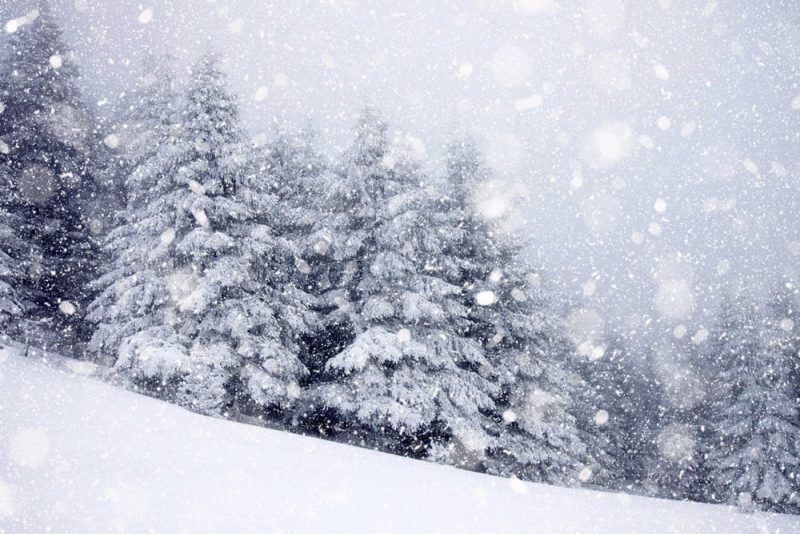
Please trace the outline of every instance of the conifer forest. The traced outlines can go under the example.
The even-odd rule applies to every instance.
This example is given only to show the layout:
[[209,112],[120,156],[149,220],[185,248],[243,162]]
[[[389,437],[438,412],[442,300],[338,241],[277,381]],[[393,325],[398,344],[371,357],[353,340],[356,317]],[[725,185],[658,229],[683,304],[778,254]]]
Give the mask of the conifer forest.
[[[172,411],[171,405],[232,426],[303,437],[309,449],[331,442],[477,473],[526,490],[540,484],[624,495],[720,505],[744,518],[800,513],[800,13],[793,0],[763,3],[674,0],[470,0],[458,2],[275,1],[240,0],[121,2],[102,0],[4,0],[0,8],[0,387],[29,391],[0,398],[0,520],[13,532],[41,531],[24,504],[44,489],[25,488],[36,470],[74,473],[54,462],[61,443],[45,423],[28,424],[22,414],[31,394],[58,404],[61,389],[26,367],[46,360],[69,380],[84,380],[88,406],[96,387],[120,396],[119,418],[141,418],[140,397]],[[202,431],[176,424],[155,434],[197,436]],[[108,531],[147,531],[128,516]],[[526,510],[531,532],[560,531],[536,525],[537,505]],[[103,531],[99,524],[85,523],[55,531]],[[761,532],[789,532],[800,524],[790,522]],[[158,456],[156,447],[139,451],[145,464]],[[734,532],[710,522],[703,531]],[[483,531],[477,524],[451,529]]]

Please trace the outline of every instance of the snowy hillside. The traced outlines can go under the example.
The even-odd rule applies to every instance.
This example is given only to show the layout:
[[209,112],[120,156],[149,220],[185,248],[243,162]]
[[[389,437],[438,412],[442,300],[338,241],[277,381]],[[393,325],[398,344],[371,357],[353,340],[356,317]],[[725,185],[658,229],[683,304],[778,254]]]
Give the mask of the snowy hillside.
[[285,433],[196,415],[166,403],[132,394],[80,375],[91,373],[91,367],[71,364],[72,371],[60,369],[62,363],[23,358],[6,349],[0,353],[0,506],[0,532],[131,532],[323,532],[653,532],[788,533],[800,530],[800,517],[765,514],[748,515],[720,506],[676,502],[532,484],[487,476]]

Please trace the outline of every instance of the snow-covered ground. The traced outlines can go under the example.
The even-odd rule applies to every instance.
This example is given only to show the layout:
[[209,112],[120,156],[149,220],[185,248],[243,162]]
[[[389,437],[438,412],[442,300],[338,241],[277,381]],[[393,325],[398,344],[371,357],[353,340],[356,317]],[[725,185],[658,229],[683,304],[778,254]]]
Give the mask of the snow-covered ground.
[[747,515],[726,507],[660,500],[584,490],[560,488],[492,477],[257,427],[199,416],[160,401],[123,391],[81,374],[91,374],[92,366],[22,357],[8,349],[0,349],[0,532],[191,532],[566,532],[783,533],[800,532],[800,518],[766,514]]

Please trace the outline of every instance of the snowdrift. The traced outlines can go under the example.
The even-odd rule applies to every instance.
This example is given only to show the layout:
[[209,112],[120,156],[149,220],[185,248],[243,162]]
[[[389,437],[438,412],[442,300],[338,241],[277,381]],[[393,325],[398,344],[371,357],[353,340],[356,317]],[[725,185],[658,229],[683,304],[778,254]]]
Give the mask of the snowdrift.
[[799,533],[800,518],[770,514],[747,515],[728,507],[676,502],[585,490],[560,488],[488,476],[252,426],[199,416],[166,403],[120,390],[84,375],[93,374],[92,365],[53,359],[25,358],[8,348],[0,350],[0,532],[199,532],[508,532],[577,533],[666,532],[681,533]]

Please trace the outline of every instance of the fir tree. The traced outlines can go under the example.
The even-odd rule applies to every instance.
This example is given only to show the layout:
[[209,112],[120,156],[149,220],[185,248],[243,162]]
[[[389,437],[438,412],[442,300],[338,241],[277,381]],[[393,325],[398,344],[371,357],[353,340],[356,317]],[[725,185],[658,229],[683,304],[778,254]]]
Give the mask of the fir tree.
[[463,287],[463,303],[470,311],[466,334],[480,343],[492,370],[494,382],[499,386],[495,395],[496,442],[485,465],[489,471],[506,475],[514,474],[525,479],[566,484],[574,483],[589,458],[578,431],[572,403],[577,389],[583,387],[581,378],[569,368],[568,360],[573,352],[563,332],[563,328],[537,273],[531,271],[522,254],[522,246],[514,241],[514,236],[502,235],[497,226],[481,218],[472,204],[472,194],[482,182],[491,178],[490,173],[481,160],[472,141],[467,139],[452,144],[449,151],[446,184],[449,201],[447,211],[453,223],[462,232],[451,232],[450,248],[456,260],[451,262],[450,281]]
[[[251,166],[239,124],[238,109],[213,58],[205,57],[195,64],[185,98],[177,114],[171,114],[169,101],[158,104],[162,111],[151,119],[153,134],[157,140],[153,154],[142,158],[127,180],[128,202],[124,223],[111,234],[107,245],[114,258],[113,268],[97,282],[104,290],[92,305],[90,318],[100,324],[90,346],[96,353],[116,355],[115,368],[125,381],[205,413],[219,413],[236,403],[278,408],[298,396],[298,381],[306,372],[296,355],[295,339],[309,319],[303,294],[290,288],[278,292],[270,282],[283,271],[275,262],[284,257],[284,244],[264,222],[274,205],[274,199],[266,193]],[[154,92],[165,88],[156,84]]]
[[[160,146],[169,134],[170,125],[174,123],[178,101],[175,85],[175,75],[168,57],[163,60],[147,54],[142,66],[144,71],[137,79],[134,86],[121,93],[118,99],[111,104],[111,112],[99,122],[97,145],[101,148],[95,152],[91,167],[98,186],[96,217],[95,222],[106,245],[99,250],[98,271],[99,276],[113,269],[114,255],[112,241],[121,242],[124,227],[129,231],[124,239],[136,239],[131,228],[124,225],[128,203],[128,185],[137,195],[140,187],[149,188],[151,184],[126,183],[135,170],[156,156]],[[102,284],[89,283],[85,290],[90,302],[94,302],[103,288]],[[89,331],[89,338],[94,335],[94,326],[91,321],[85,321],[83,329]],[[113,354],[103,354],[103,358],[113,360]],[[109,236],[112,231],[116,233],[116,237]]]
[[[574,350],[561,332],[557,317],[549,306],[546,295],[518,270],[522,267],[506,260],[501,280],[484,286],[495,295],[497,302],[485,309],[486,317],[480,320],[490,322],[492,335],[486,342],[487,354],[497,373],[502,389],[498,404],[503,426],[496,451],[502,474],[514,474],[523,479],[568,485],[576,483],[585,467],[581,481],[589,481],[596,466],[591,462],[575,416],[578,391],[585,386],[580,376],[571,370],[567,358],[573,357]],[[505,457],[510,457],[511,465],[503,465]]]
[[101,149],[94,162],[96,180],[102,190],[103,208],[100,214],[105,225],[114,226],[120,222],[119,215],[127,207],[127,193],[126,180],[135,169],[154,156],[165,135],[164,131],[174,120],[178,104],[173,59],[169,56],[160,56],[145,54],[135,84],[121,93],[118,99],[111,104],[112,110],[102,124],[99,132]]
[[315,135],[312,131],[306,130],[297,134],[281,131],[277,138],[264,147],[260,160],[260,170],[268,181],[268,190],[282,206],[282,218],[275,223],[280,225],[280,232],[303,245],[307,243],[319,220],[318,203],[317,199],[321,196],[319,189],[322,185],[322,174],[327,167],[323,158],[315,149]]
[[653,419],[659,412],[650,410],[650,388],[656,387],[649,373],[634,361],[622,336],[614,334],[607,337],[601,356],[596,358],[581,358],[580,371],[586,384],[585,390],[577,392],[581,410],[576,414],[584,440],[599,468],[592,476],[592,481],[602,486],[630,491],[638,490],[645,479],[645,459],[650,453],[652,448],[648,443],[649,435],[647,430],[654,426]]
[[[110,261],[101,277],[91,287],[101,292],[89,307],[89,319],[99,324],[88,348],[99,357],[116,361],[121,342],[138,331],[158,325],[160,319],[150,313],[150,309],[166,300],[166,288],[161,277],[171,272],[169,265],[162,269],[160,264],[171,252],[167,248],[174,236],[167,214],[154,212],[150,206],[186,183],[176,184],[172,177],[179,167],[171,161],[176,150],[172,136],[179,130],[178,97],[174,90],[171,73],[165,72],[150,83],[138,88],[138,101],[117,119],[119,124],[130,122],[133,126],[133,132],[122,147],[126,154],[119,172],[123,175],[125,208],[116,214],[119,224],[108,236],[102,249]],[[114,175],[109,180],[121,180]]]
[[711,469],[711,483],[719,500],[747,508],[754,506],[768,510],[785,512],[798,510],[798,466],[800,462],[796,402],[793,395],[791,379],[796,355],[796,341],[789,327],[794,305],[780,295],[765,310],[742,297],[727,300],[722,308],[712,352],[715,377],[707,424],[713,437],[705,444]]
[[93,119],[82,102],[77,83],[78,70],[47,5],[43,1],[38,9],[28,14],[28,23],[15,28],[5,43],[3,64],[0,68],[0,100],[3,110],[0,125],[0,164],[10,187],[10,194],[2,196],[3,209],[20,222],[19,236],[31,245],[23,257],[18,258],[24,277],[24,287],[18,288],[34,306],[28,307],[30,319],[47,322],[61,342],[71,343],[82,300],[82,287],[94,270],[95,244],[89,226],[95,189],[89,166],[92,149]]
[[339,170],[340,188],[332,191],[331,200],[343,209],[331,216],[333,259],[345,263],[344,269],[336,269],[335,290],[339,305],[332,315],[352,328],[352,340],[326,362],[327,380],[312,389],[326,416],[343,422],[343,427],[356,435],[355,441],[393,451],[475,466],[492,440],[485,429],[495,387],[486,379],[488,364],[478,343],[462,335],[469,310],[462,304],[461,287],[447,282],[442,266],[449,262],[446,248],[451,230],[438,202],[431,199],[419,167],[401,151],[390,151],[384,122],[369,108],[360,119],[355,144],[349,149]]

